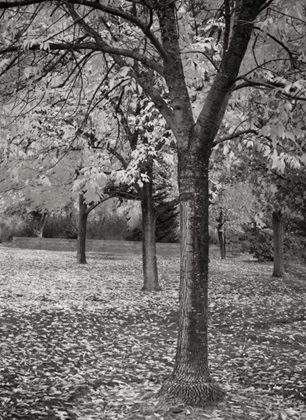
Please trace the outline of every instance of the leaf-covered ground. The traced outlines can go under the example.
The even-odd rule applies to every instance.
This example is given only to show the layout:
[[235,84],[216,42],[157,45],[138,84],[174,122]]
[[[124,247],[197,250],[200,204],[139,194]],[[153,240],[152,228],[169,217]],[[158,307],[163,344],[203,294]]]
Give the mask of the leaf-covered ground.
[[141,293],[142,273],[140,258],[127,256],[120,259],[108,254],[89,254],[88,266],[76,266],[74,253],[22,250],[0,247],[0,419],[45,420],[57,420],[178,419],[273,420],[306,419],[306,310],[306,281],[302,268],[296,269],[283,280],[271,279],[271,265],[256,263],[247,256],[221,261],[213,257],[211,265],[210,304],[211,309],[210,332],[210,362],[212,375],[227,391],[226,401],[215,408],[204,410],[187,407],[171,407],[161,404],[156,395],[161,383],[171,373],[176,342],[179,270],[177,259],[159,259],[160,281],[164,291],[153,294]]

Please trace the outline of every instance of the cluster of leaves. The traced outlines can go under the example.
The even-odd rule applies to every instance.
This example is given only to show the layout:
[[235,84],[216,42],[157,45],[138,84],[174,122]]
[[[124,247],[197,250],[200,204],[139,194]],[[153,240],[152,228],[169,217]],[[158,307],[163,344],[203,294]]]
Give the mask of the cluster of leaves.
[[[260,261],[274,261],[273,242],[273,231],[266,226],[262,228],[249,225],[243,225],[244,233],[240,237],[241,246],[243,250],[248,252]],[[305,254],[306,242],[305,237],[288,233],[286,233],[284,237],[284,254],[287,261],[301,261],[305,260]]]
[[[165,178],[160,177],[159,181],[155,187],[155,191],[153,195],[153,198],[157,215],[156,220],[155,237],[157,242],[167,242],[169,243],[178,242],[178,209],[177,200],[171,200],[171,190],[173,190],[170,185],[169,181]],[[138,241],[142,240],[142,230],[140,226],[137,226],[127,238],[127,240]]]
[[177,330],[179,268],[178,259],[159,259],[159,271],[163,291],[150,295],[139,291],[142,285],[141,262],[139,258],[126,254],[120,258],[109,254],[89,254],[88,266],[75,266],[73,254],[12,249],[1,247],[0,252],[1,259],[7,261],[0,274],[1,290],[0,297],[2,354],[0,365],[0,380],[2,391],[0,419],[42,419],[55,420],[176,419],[275,420],[279,418],[298,420],[306,418],[304,403],[306,397],[305,380],[305,320],[304,306],[306,290],[306,276],[290,275],[284,280],[270,278],[270,266],[241,258],[222,261],[216,260],[217,250],[211,251],[210,330],[210,362],[213,377],[227,390],[227,400],[213,410],[178,406],[166,406],[157,395],[162,381],[172,372]]

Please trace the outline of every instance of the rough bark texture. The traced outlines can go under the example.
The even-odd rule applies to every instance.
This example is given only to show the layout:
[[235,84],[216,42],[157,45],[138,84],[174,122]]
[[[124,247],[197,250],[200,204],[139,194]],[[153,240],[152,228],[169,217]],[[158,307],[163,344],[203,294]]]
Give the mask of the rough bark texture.
[[211,379],[208,364],[208,268],[209,256],[208,208],[209,202],[208,179],[209,152],[201,148],[195,148],[190,157],[189,164],[186,160],[180,171],[179,183],[181,202],[180,206],[181,226],[180,306],[179,329],[176,359],[173,373],[170,379],[164,384],[162,391],[167,399],[174,400],[179,399],[190,405],[206,406],[222,399],[224,394],[217,384]]
[[284,260],[283,239],[284,235],[283,220],[282,215],[280,211],[273,211],[272,215],[273,237],[274,254],[273,277],[283,277],[284,273]]
[[219,243],[221,260],[226,258],[226,250],[225,231],[225,222],[223,210],[220,210],[219,216],[217,219],[218,224],[217,228]]
[[155,229],[156,225],[156,213],[153,198],[153,192],[152,169],[151,165],[149,165],[146,171],[150,178],[150,182],[145,182],[141,190],[142,223],[142,236],[143,282],[142,291],[156,291],[161,290],[158,280],[158,278],[156,248]]
[[77,263],[81,264],[85,264],[87,263],[86,258],[86,238],[87,218],[88,216],[86,203],[85,203],[83,194],[79,194],[79,213],[78,226],[77,249]]
[[208,362],[208,269],[209,255],[208,211],[209,205],[208,182],[208,169],[212,145],[222,122],[229,98],[252,32],[252,23],[264,1],[258,0],[245,0],[237,12],[237,19],[234,25],[230,43],[223,57],[222,62],[196,123],[194,122],[183,72],[175,17],[174,3],[160,1],[158,13],[163,46],[169,54],[164,63],[164,76],[169,90],[173,112],[173,123],[171,128],[177,139],[178,151],[178,170],[181,218],[181,255],[179,329],[175,366],[171,377],[166,381],[161,390],[161,395],[167,400],[180,400],[191,405],[206,406],[223,399],[224,393],[210,377]]

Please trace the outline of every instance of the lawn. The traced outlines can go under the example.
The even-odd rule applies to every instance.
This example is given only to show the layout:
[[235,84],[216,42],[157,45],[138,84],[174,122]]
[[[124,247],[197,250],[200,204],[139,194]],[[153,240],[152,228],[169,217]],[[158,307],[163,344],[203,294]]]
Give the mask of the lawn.
[[227,392],[226,400],[217,407],[204,410],[178,406],[172,407],[161,404],[156,395],[163,380],[171,373],[175,351],[177,319],[179,270],[179,259],[159,259],[159,274],[163,291],[152,294],[141,292],[142,278],[142,263],[139,257],[126,255],[119,258],[113,255],[93,253],[88,255],[88,266],[76,266],[74,253],[22,250],[0,247],[0,389],[0,419],[45,420],[135,420],[178,419],[273,420],[306,419],[306,309],[306,280],[301,267],[297,267],[283,280],[271,278],[271,265],[257,263],[246,255],[223,261],[213,257],[211,261],[210,304],[210,358],[211,374]]

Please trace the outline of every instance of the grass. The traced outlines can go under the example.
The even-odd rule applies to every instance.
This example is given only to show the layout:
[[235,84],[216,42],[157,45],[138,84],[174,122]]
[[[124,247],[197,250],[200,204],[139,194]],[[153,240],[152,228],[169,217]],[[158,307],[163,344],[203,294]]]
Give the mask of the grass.
[[2,391],[0,406],[0,420],[20,419],[27,420],[103,420],[204,419],[247,420],[306,419],[305,399],[306,389],[306,338],[305,334],[306,318],[305,306],[306,284],[302,266],[297,266],[283,279],[271,279],[271,264],[257,264],[246,255],[221,261],[213,253],[211,262],[210,303],[210,363],[212,376],[227,390],[226,400],[214,408],[203,410],[190,407],[171,407],[163,405],[157,398],[157,392],[164,380],[172,372],[177,331],[179,267],[178,259],[159,259],[159,274],[163,291],[152,294],[140,292],[142,281],[142,265],[139,257],[125,255],[123,260],[108,254],[88,254],[88,266],[76,266],[74,253],[10,249],[2,247],[0,251],[1,270],[0,275],[0,333],[1,339],[0,384]]

